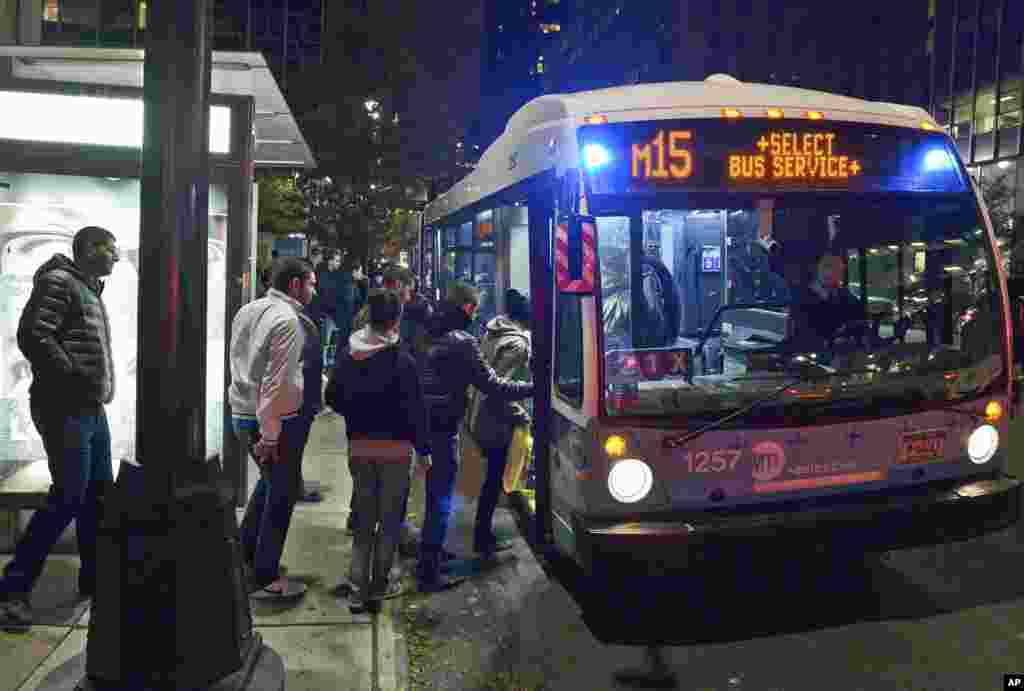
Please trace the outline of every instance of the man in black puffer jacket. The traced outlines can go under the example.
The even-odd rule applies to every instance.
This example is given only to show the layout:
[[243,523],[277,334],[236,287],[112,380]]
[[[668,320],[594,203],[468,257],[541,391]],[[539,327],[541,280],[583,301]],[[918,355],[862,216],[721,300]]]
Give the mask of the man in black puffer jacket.
[[427,474],[426,514],[421,535],[421,545],[417,576],[420,591],[433,592],[449,587],[454,582],[440,579],[440,569],[458,467],[457,448],[458,428],[467,408],[468,388],[471,384],[492,400],[522,400],[533,395],[533,385],[500,378],[484,359],[476,339],[467,332],[479,307],[479,292],[468,284],[456,282],[448,288],[447,295],[428,326],[428,339],[422,358],[421,369],[424,397],[430,420],[430,444],[433,462]]
[[82,597],[91,597],[96,583],[96,541],[101,497],[113,482],[111,437],[104,406],[113,400],[115,383],[108,314],[101,298],[103,286],[99,278],[110,275],[119,256],[114,235],[101,227],[83,227],[73,240],[74,261],[59,253],[42,265],[35,274],[33,290],[20,320],[17,336],[19,347],[31,364],[34,379],[30,389],[30,414],[46,448],[52,483],[46,506],[34,514],[0,582],[0,621],[30,623],[29,595],[54,544],[71,521],[75,520],[81,563],[77,586]]

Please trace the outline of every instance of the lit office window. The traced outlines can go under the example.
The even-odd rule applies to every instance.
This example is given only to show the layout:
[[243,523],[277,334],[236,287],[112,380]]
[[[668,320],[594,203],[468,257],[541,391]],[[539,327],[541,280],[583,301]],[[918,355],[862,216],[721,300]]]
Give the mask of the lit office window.
[[543,23],[540,25],[541,33],[546,34],[557,33],[561,31],[560,24],[554,23]]

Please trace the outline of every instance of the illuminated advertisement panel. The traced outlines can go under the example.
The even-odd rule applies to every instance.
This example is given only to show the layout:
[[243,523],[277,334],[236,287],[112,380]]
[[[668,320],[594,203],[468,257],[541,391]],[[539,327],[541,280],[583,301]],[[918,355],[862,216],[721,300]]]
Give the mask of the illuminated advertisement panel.
[[668,191],[757,191],[962,192],[968,188],[946,134],[887,126],[837,122],[770,119],[697,119],[636,122],[587,126],[580,128],[581,165],[587,174],[592,194],[644,194]]
[[[112,436],[115,471],[122,460],[135,458],[137,331],[139,272],[140,180],[128,178],[101,178],[0,172],[0,478],[22,463],[46,459],[41,440],[29,416],[29,393],[32,371],[16,341],[18,322],[31,292],[34,272],[57,252],[72,257],[72,239],[77,229],[96,224],[109,230],[116,236],[121,255],[112,275],[105,279],[103,297],[110,320],[115,372],[115,399],[106,408]],[[209,227],[207,349],[207,456],[221,453],[223,416],[227,202],[223,184],[209,187]]]

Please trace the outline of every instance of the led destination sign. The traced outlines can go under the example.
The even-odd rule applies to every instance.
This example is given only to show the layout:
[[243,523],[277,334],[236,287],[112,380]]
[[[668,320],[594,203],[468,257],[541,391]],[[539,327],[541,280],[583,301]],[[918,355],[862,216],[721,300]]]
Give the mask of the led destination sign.
[[810,180],[821,179],[846,179],[861,174],[863,167],[857,159],[843,153],[836,145],[836,134],[832,132],[819,132],[771,131],[760,136],[755,143],[758,154],[731,154],[728,158],[728,176],[731,180],[760,179]]
[[645,193],[671,189],[717,191],[750,189],[961,192],[968,189],[947,135],[908,128],[841,122],[756,119],[738,120],[692,120],[654,121],[584,126],[580,131],[581,161],[593,194]]

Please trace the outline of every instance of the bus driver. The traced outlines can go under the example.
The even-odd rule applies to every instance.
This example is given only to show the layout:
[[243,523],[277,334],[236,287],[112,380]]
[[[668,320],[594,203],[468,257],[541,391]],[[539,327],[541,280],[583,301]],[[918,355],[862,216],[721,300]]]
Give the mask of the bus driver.
[[864,324],[865,312],[863,303],[851,294],[844,284],[847,266],[844,258],[827,252],[817,262],[817,278],[799,293],[793,307],[794,333],[798,342],[817,348],[830,343],[844,326],[853,323]]

